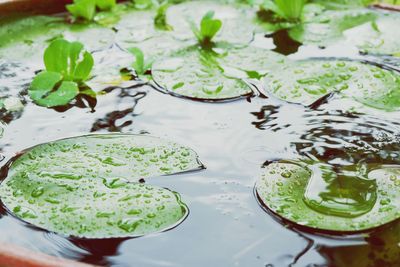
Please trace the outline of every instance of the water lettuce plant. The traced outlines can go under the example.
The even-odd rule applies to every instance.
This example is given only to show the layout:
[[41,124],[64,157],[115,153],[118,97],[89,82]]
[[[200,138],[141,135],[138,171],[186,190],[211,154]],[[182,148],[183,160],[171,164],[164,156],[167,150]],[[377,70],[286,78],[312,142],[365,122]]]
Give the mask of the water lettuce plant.
[[157,9],[156,14],[154,18],[154,24],[156,28],[162,30],[169,31],[173,30],[173,27],[172,26],[168,24],[166,16],[167,9],[169,8],[170,4],[168,1],[166,1],[160,5]]
[[52,42],[44,52],[44,62],[46,69],[38,74],[33,80],[28,91],[29,95],[36,104],[48,107],[61,106],[67,104],[78,95],[80,91],[80,87],[84,86],[84,82],[88,79],[94,63],[92,55],[87,51],[84,50],[83,44],[76,42],[72,42],[62,39],[57,39]]
[[69,11],[71,15],[77,19],[80,18],[88,21],[92,21],[94,18],[96,14],[96,10],[105,11],[109,11],[113,9],[116,5],[116,0],[73,0],[75,1],[71,4],[66,5],[66,9]]
[[145,59],[144,53],[143,52],[140,48],[134,47],[133,48],[129,48],[128,51],[135,57],[135,61],[132,64],[133,67],[137,75],[137,76],[141,76],[145,74],[146,74],[147,71],[150,70],[153,63],[153,62],[154,61]]
[[213,44],[212,40],[222,27],[222,21],[218,19],[214,19],[214,11],[210,11],[205,14],[201,20],[200,25],[200,27],[197,27],[193,22],[192,25],[192,30],[200,45],[204,48],[210,48]]
[[269,0],[265,0],[261,7],[268,11],[272,12],[277,18],[278,20],[282,20],[295,22],[300,21],[302,14],[304,8],[307,2],[307,0],[274,0],[276,1]]
[[181,200],[179,194],[164,188],[144,183],[141,179],[201,169],[202,167],[195,152],[191,149],[169,141],[147,136],[133,135],[113,134],[111,135],[91,135],[60,140],[36,146],[27,150],[19,157],[13,160],[8,170],[7,178],[0,184],[0,195],[7,208],[17,217],[40,228],[66,236],[89,238],[106,238],[135,237],[163,231],[172,228],[184,220],[189,210]]

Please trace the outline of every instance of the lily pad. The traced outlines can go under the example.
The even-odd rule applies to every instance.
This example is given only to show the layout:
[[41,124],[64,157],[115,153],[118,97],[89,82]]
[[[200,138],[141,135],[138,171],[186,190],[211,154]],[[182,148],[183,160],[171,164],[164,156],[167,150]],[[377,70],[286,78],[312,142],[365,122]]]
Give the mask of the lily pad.
[[337,93],[343,97],[349,97],[354,99],[359,102],[374,108],[390,111],[394,111],[400,109],[400,75],[394,71],[383,69],[379,67],[359,62],[344,61],[338,60],[306,60],[284,65],[280,68],[276,69],[264,78],[264,84],[267,91],[273,95],[285,101],[310,105],[320,98],[332,92]]
[[152,73],[154,81],[164,90],[173,95],[191,98],[193,99],[215,101],[224,101],[239,98],[250,94],[252,90],[243,80],[226,76],[223,70],[220,66],[216,57],[212,52],[193,50],[188,51],[183,51],[171,57],[162,59],[153,63]]
[[[229,50],[226,55],[220,60],[222,68],[224,69],[225,74],[229,73],[229,69],[233,69],[245,72],[244,78],[259,78],[264,76],[272,70],[280,67],[288,61],[286,57],[273,51],[256,47],[250,46],[246,46],[248,47]],[[236,77],[234,78],[239,78],[236,73],[232,75]]]
[[52,40],[62,37],[71,41],[81,41],[91,51],[105,48],[109,46],[114,42],[115,34],[111,29],[91,24],[86,25],[67,24],[62,17],[48,16],[30,16],[26,17],[19,17],[8,19],[4,19],[4,21],[0,21],[0,56],[6,59],[26,61],[38,61],[44,55],[40,51],[44,50]]
[[215,18],[222,21],[222,27],[218,34],[214,38],[214,42],[224,42],[232,44],[245,45],[252,41],[255,27],[251,22],[251,16],[248,16],[247,11],[241,7],[219,3],[212,1],[190,1],[172,6],[167,10],[166,16],[168,24],[173,28],[172,35],[179,39],[185,40],[194,38],[191,28],[191,23],[199,24],[203,15],[210,11],[215,11]]
[[[75,82],[69,81],[62,81],[63,76],[60,73],[54,72],[43,71],[36,76],[32,82],[29,92],[30,97],[39,105],[49,107],[60,106],[65,105],[68,103],[79,94],[79,90],[78,86]],[[61,83],[57,90],[53,90],[57,83]]]
[[362,24],[366,22],[374,21],[377,16],[375,12],[367,9],[350,9],[348,10],[326,10],[317,16],[311,12],[307,15],[304,23],[299,24],[289,30],[289,36],[293,39],[304,44],[328,45],[344,38],[343,33],[346,30]]
[[188,148],[171,142],[148,136],[114,134],[112,135],[94,135],[65,139],[33,147],[14,160],[9,167],[7,176],[0,186],[0,193],[3,204],[17,217],[38,227],[64,235],[88,238],[108,238],[141,236],[170,229],[183,220],[189,210],[180,200],[179,195],[166,189],[137,182],[139,179],[194,170],[202,168],[195,152]]
[[[400,166],[382,166],[369,172],[367,178],[347,177],[335,177],[342,182],[336,180],[327,187],[322,183],[312,184],[314,179],[320,180],[322,178],[326,179],[335,174],[318,165],[312,166],[312,168],[292,162],[275,162],[263,169],[262,174],[256,185],[256,190],[260,200],[269,210],[283,218],[296,224],[323,231],[357,232],[364,231],[386,224],[400,218]],[[323,200],[317,201],[307,195],[309,184],[313,185],[312,190]]]
[[365,23],[364,24],[346,31],[344,33],[347,38],[348,43],[354,45],[358,46],[361,51],[365,53],[375,54],[380,55],[400,55],[400,33],[392,28],[395,25],[400,25],[400,16],[396,14],[397,15],[387,15],[380,18],[373,22]]

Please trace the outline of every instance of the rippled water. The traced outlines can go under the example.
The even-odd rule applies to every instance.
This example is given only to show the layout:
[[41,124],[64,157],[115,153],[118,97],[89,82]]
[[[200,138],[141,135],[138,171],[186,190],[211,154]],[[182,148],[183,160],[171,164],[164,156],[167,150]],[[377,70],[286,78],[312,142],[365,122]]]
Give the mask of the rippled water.
[[[345,257],[352,253],[361,259],[368,259],[377,266],[383,261],[371,258],[371,251],[380,249],[385,230],[379,230],[368,237],[357,235],[345,237],[319,235],[298,229],[292,225],[283,223],[277,218],[266,213],[259,205],[253,192],[255,182],[262,166],[266,163],[280,159],[292,159],[307,155],[337,166],[351,163],[400,164],[400,132],[399,113],[366,115],[337,110],[343,100],[326,103],[310,108],[266,98],[261,95],[226,103],[214,104],[197,102],[171,96],[136,82],[124,88],[108,88],[105,94],[98,97],[96,103],[83,99],[75,106],[57,110],[39,107],[29,102],[23,111],[0,114],[0,118],[7,124],[3,137],[0,141],[0,156],[2,165],[21,150],[42,143],[62,138],[93,133],[117,132],[147,134],[166,138],[191,147],[197,152],[208,169],[198,172],[151,179],[151,184],[161,186],[179,192],[191,211],[188,218],[176,228],[167,232],[134,239],[94,241],[71,239],[37,229],[20,221],[2,209],[0,223],[0,240],[21,245],[30,249],[58,256],[101,265],[126,266],[348,266],[353,266]],[[331,56],[361,58],[354,50],[336,46],[323,49],[295,44],[282,46],[286,36],[278,34],[262,41],[279,45],[275,50],[299,59],[311,57]],[[0,78],[2,85],[26,88],[26,81],[34,72],[19,65],[0,62]],[[13,95],[23,102],[26,91],[21,89],[21,94]],[[400,227],[395,223],[385,227],[393,232]],[[400,65],[400,60],[389,59],[392,66]],[[395,248],[400,240],[398,236],[391,239]],[[15,78],[14,73],[23,74],[23,78]],[[104,60],[102,67],[112,63]],[[398,257],[393,266],[400,264]]]

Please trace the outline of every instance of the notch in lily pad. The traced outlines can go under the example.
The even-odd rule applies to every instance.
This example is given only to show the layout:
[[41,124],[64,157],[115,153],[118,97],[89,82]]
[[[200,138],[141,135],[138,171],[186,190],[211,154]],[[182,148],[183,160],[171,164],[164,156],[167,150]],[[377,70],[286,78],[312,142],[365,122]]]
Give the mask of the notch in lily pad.
[[137,135],[109,134],[83,136],[60,140],[36,146],[23,152],[20,156],[12,160],[5,171],[7,176],[0,186],[0,195],[3,203],[11,213],[24,221],[46,230],[67,236],[91,239],[137,237],[168,230],[175,227],[185,219],[188,214],[188,208],[181,199],[179,194],[168,189],[145,183],[141,179],[151,182],[151,178],[165,175],[164,180],[168,180],[169,175],[204,169],[196,154],[192,149],[176,143],[149,136]]
[[53,107],[66,105],[78,95],[82,92],[88,91],[88,87],[83,83],[89,78],[94,62],[92,55],[88,51],[84,50],[84,46],[79,42],[72,42],[62,39],[56,39],[46,49],[44,55],[45,70],[41,72],[34,78],[28,91],[29,95],[36,104],[47,107]]
[[267,210],[284,219],[300,226],[324,232],[331,232],[348,233],[368,231],[396,220],[400,217],[400,203],[399,199],[400,191],[400,165],[384,165],[373,168],[366,173],[353,176],[347,173],[339,174],[328,165],[319,163],[307,164],[295,161],[279,161],[270,164],[264,168],[256,186],[257,195],[261,203]]

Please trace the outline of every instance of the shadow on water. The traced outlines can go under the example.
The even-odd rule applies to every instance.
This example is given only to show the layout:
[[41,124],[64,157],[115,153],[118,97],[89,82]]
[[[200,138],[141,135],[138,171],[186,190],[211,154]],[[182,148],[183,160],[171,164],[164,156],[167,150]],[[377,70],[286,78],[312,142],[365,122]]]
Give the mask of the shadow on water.
[[289,36],[288,31],[289,30],[281,30],[269,35],[265,36],[268,37],[272,37],[274,43],[276,47],[273,51],[277,52],[284,55],[290,55],[296,53],[302,45],[302,44],[294,40]]

